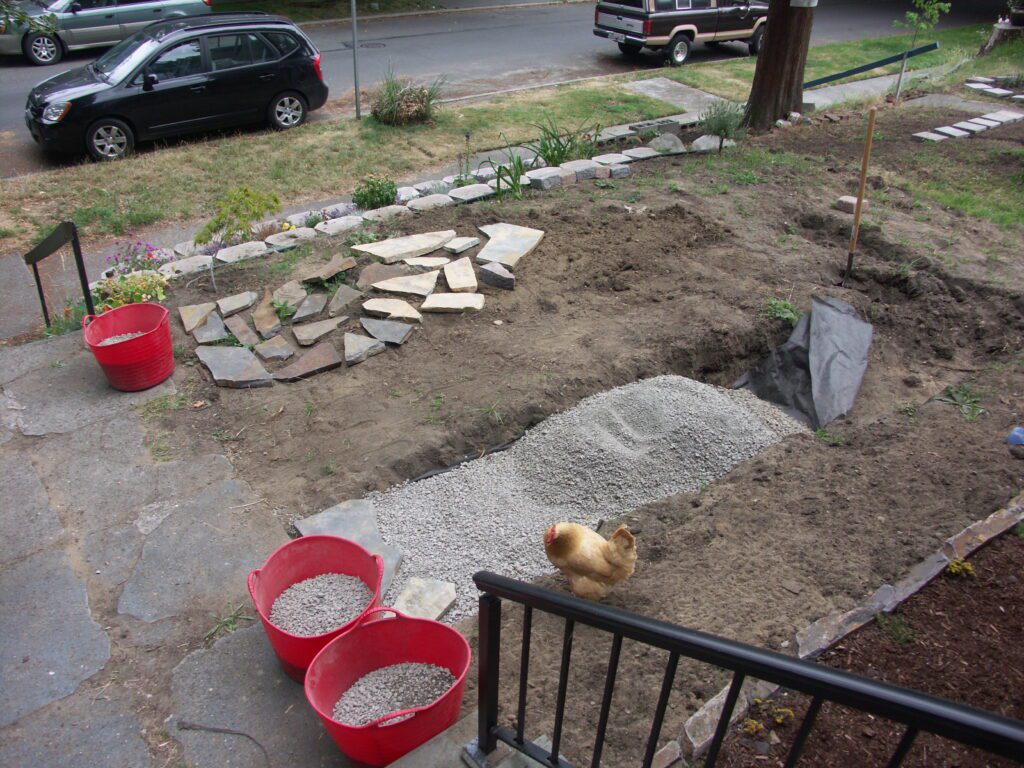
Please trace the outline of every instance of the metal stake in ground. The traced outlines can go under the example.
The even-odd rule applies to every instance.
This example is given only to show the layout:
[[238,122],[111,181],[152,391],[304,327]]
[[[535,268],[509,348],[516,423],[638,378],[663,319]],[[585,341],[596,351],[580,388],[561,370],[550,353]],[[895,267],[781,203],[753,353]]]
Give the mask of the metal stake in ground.
[[864,150],[858,195],[852,228],[846,268],[840,285],[845,286],[846,281],[852,272],[857,244],[865,194],[867,174],[870,159],[877,109],[873,106],[869,113],[867,133]]
[[351,0],[352,47],[353,53],[353,73],[355,100],[356,119],[360,121],[361,117],[360,89],[359,84],[357,55],[358,57],[358,40],[357,23],[356,0]]

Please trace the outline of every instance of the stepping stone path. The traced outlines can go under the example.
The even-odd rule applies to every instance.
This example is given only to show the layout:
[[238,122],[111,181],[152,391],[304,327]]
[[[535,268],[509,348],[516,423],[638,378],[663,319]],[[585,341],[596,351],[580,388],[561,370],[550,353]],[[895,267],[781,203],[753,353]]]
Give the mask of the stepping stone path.
[[438,270],[425,273],[393,278],[374,283],[373,288],[380,291],[416,295],[425,297],[430,295],[433,291],[440,273]]
[[475,293],[477,289],[477,280],[470,257],[464,257],[445,265],[444,270],[445,279],[450,292],[458,293]]
[[473,237],[455,237],[444,246],[444,250],[454,254],[458,254],[478,245],[480,242],[479,238]]
[[352,250],[360,253],[364,253],[375,257],[387,264],[392,264],[408,258],[423,256],[439,249],[456,236],[455,230],[445,230],[388,239],[378,242],[352,246]]
[[261,358],[267,362],[272,360],[281,361],[287,360],[295,354],[296,350],[283,336],[279,334],[266,341],[260,343],[254,346],[254,352]]
[[405,264],[391,264],[389,265],[374,263],[363,268],[359,275],[356,285],[359,290],[365,290],[371,287],[373,283],[396,277],[406,276],[414,274],[414,271]]
[[451,261],[448,257],[441,257],[421,256],[403,259],[404,263],[412,267],[432,269],[446,265]]
[[362,309],[367,314],[397,320],[410,320],[421,323],[422,316],[415,308],[406,301],[398,299],[374,298],[364,303]]
[[212,312],[207,318],[206,322],[193,331],[193,338],[200,344],[209,344],[221,341],[229,338],[229,333],[224,323],[220,317],[216,312]]
[[454,605],[457,596],[454,583],[416,577],[410,577],[392,605],[397,610],[409,616],[434,620],[439,620]]
[[252,241],[229,247],[218,250],[216,254],[216,259],[221,262],[230,264],[260,256],[266,253],[269,250],[264,242]]
[[919,141],[936,143],[948,139],[949,137],[942,134],[929,131],[914,133],[913,137]]
[[206,321],[207,317],[215,310],[216,304],[212,302],[200,304],[179,307],[179,313],[185,332],[190,333]]
[[198,346],[195,351],[202,364],[207,368],[219,386],[234,388],[250,388],[272,386],[273,382],[271,376],[264,368],[250,350],[240,347],[214,346]]
[[347,285],[342,284],[338,288],[333,297],[328,305],[328,317],[334,317],[342,312],[351,304],[363,296],[362,292],[354,289]]
[[356,260],[352,257],[339,254],[333,257],[329,263],[308,273],[304,276],[300,278],[300,282],[326,282],[341,273],[354,268],[357,264]]
[[941,133],[954,138],[960,138],[972,135],[968,132],[949,126],[935,128],[935,132]]
[[237,315],[229,317],[224,321],[227,328],[238,341],[245,346],[251,348],[260,344],[260,338],[249,326],[243,317]]
[[264,241],[268,246],[275,247],[279,249],[288,249],[296,247],[305,241],[313,240],[318,236],[315,228],[303,227],[298,228],[279,232],[269,236]]
[[265,290],[263,298],[252,314],[252,318],[256,329],[262,338],[269,339],[278,333],[281,329],[281,322],[273,305],[272,301],[272,297],[269,290]]
[[323,337],[332,332],[343,322],[347,320],[347,315],[334,318],[328,319],[293,327],[292,331],[297,342],[302,346],[311,346]]
[[221,299],[217,303],[217,307],[222,317],[226,319],[232,315],[250,308],[255,304],[259,297],[257,293],[252,290]]
[[481,282],[494,287],[510,290],[514,289],[516,280],[515,276],[502,265],[498,263],[490,263],[482,265],[479,272]]
[[495,191],[486,184],[473,184],[453,189],[449,192],[449,196],[459,202],[472,202],[495,195]]
[[350,366],[363,362],[369,357],[385,351],[385,343],[379,340],[353,333],[346,333],[344,337],[345,359],[346,364]]
[[952,127],[971,133],[978,133],[986,131],[988,127],[967,121],[954,123]]
[[438,209],[438,208],[450,206],[455,204],[455,200],[447,194],[431,194],[411,201],[408,205],[410,210],[423,212]]
[[345,216],[321,222],[315,226],[316,231],[328,236],[334,236],[342,234],[358,228],[363,225],[363,220],[361,216]]
[[307,292],[298,281],[292,280],[275,290],[272,297],[274,301],[294,307],[298,306],[306,296]]
[[520,260],[537,248],[544,236],[544,231],[510,224],[501,223],[478,227],[490,239],[476,256],[477,261],[482,263],[497,262],[513,271]]
[[399,217],[411,215],[410,209],[403,205],[392,205],[368,211],[363,214],[363,219],[372,222],[381,222],[390,220]]
[[419,309],[424,312],[439,313],[455,313],[467,311],[478,311],[482,309],[484,304],[484,295],[477,293],[439,293],[428,296]]
[[289,365],[275,372],[274,377],[278,381],[292,382],[300,380],[322,372],[341,367],[342,360],[334,346],[329,342],[325,341],[318,344]]
[[292,319],[292,324],[295,325],[309,320],[320,314],[328,303],[329,296],[325,293],[314,293],[309,295],[302,301]]
[[410,324],[370,318],[362,318],[360,321],[363,329],[373,337],[387,344],[402,345],[407,339],[413,328]]
[[983,117],[977,117],[979,118],[974,118],[968,121],[987,128],[996,127],[1002,124],[997,121],[987,119]]

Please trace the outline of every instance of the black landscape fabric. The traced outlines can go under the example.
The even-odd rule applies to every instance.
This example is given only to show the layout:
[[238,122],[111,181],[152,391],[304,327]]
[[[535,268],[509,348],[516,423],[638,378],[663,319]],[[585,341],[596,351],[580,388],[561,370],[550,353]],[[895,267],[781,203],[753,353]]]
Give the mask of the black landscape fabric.
[[787,413],[817,429],[848,413],[852,408],[866,370],[873,331],[872,326],[863,320],[852,306],[837,299],[813,297],[811,311],[801,317],[788,340],[734,383],[734,388],[747,388],[759,397],[782,407]]

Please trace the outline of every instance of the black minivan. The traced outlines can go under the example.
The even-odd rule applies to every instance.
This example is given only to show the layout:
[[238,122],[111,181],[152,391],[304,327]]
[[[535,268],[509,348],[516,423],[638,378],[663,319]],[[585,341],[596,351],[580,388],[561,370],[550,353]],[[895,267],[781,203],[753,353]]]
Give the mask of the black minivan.
[[169,137],[199,131],[263,122],[280,131],[302,125],[309,111],[322,107],[329,94],[320,69],[320,54],[308,37],[287,18],[254,13],[204,15],[154,23],[119,43],[92,64],[65,72],[38,84],[29,95],[25,112],[26,123],[35,140],[46,149],[75,153],[88,152],[95,160],[118,159],[130,153],[138,141]]

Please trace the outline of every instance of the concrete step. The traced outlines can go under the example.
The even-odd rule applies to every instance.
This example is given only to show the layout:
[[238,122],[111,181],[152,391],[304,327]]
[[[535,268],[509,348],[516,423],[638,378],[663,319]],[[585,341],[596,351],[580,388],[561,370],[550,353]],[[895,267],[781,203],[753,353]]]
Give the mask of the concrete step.
[[[475,741],[477,734],[477,712],[475,711],[459,720],[456,724],[398,760],[390,764],[389,768],[458,768],[475,767],[463,757],[463,748],[471,742]],[[545,768],[542,764],[499,743],[498,747],[487,759],[487,765],[491,768]],[[547,735],[534,740],[536,744],[546,749],[550,749],[551,741]]]

